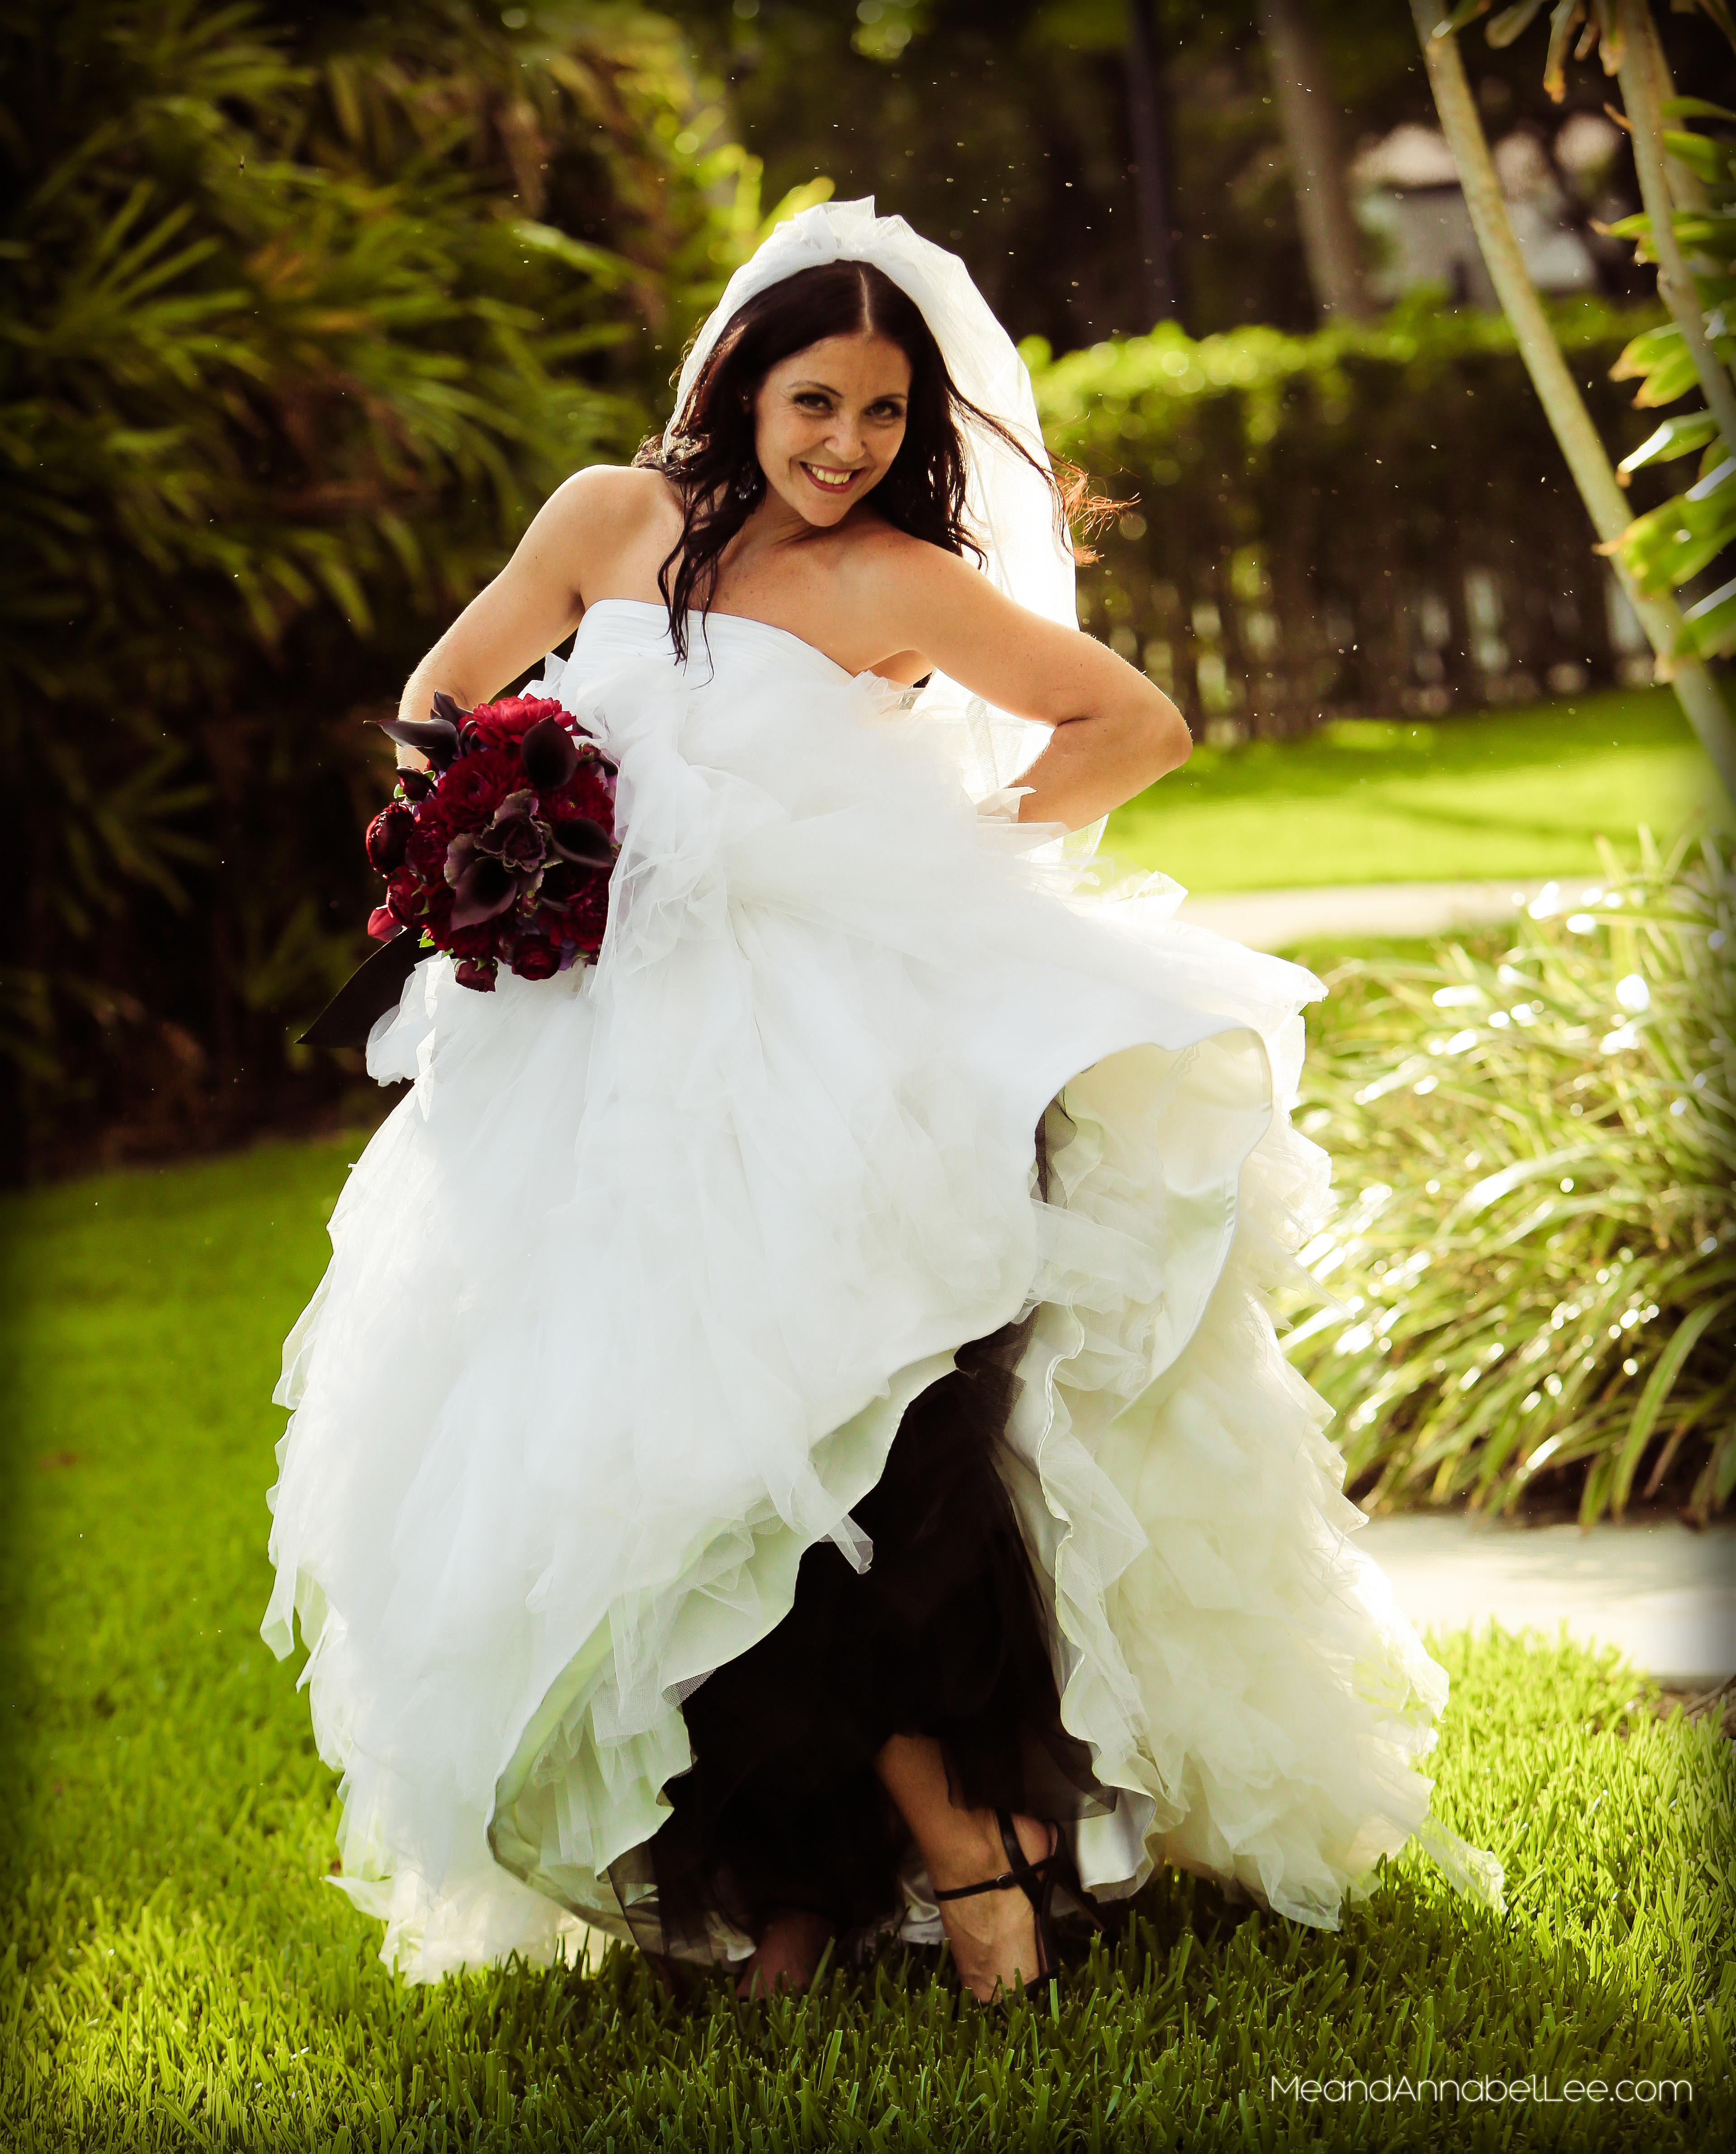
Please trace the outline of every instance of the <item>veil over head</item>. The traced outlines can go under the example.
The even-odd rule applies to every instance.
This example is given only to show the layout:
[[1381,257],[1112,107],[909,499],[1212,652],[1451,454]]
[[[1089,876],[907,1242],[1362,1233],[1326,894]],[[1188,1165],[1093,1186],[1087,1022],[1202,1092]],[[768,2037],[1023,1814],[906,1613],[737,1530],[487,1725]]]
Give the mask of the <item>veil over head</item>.
[[[1037,461],[1036,469],[988,431],[966,422],[962,430],[967,469],[966,520],[983,554],[983,569],[999,590],[1033,612],[1073,628],[1077,625],[1074,559],[1058,521],[1054,495],[1044,476],[1049,468],[1028,369],[959,258],[918,235],[901,217],[876,217],[871,197],[813,206],[779,225],[732,277],[684,361],[664,445],[673,447],[697,381],[728,321],[748,300],[799,271],[842,259],[864,262],[877,268],[917,303],[936,341],[953,384],[962,397],[1008,428]],[[915,707],[925,717],[956,726],[967,784],[980,798],[1012,783],[1047,743],[1050,728],[999,711],[936,673]]]

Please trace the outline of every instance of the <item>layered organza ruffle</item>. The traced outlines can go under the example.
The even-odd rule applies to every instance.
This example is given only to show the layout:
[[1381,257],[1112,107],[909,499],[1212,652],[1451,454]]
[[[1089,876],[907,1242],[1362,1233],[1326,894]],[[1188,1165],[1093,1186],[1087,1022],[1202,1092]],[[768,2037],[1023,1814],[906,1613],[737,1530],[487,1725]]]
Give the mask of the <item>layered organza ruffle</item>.
[[[689,1754],[680,1702],[789,1610],[802,1552],[828,1537],[858,1565],[872,1555],[850,1512],[879,1479],[905,1408],[969,1341],[1032,1313],[1008,1477],[1054,1605],[1063,1715],[1116,1806],[1073,1827],[1086,1882],[1121,1894],[1166,1859],[1237,1881],[1277,1910],[1320,1923],[1414,1832],[1468,1888],[1498,1895],[1499,1871],[1433,1826],[1420,1773],[1446,1688],[1374,1567],[1356,1554],[1323,1407],[1279,1355],[1265,1302],[1325,1199],[1325,1160],[1287,1129],[1309,975],[1169,921],[1170,896],[1103,899],[977,813],[938,739],[783,631],[715,616],[689,674],[675,669],[656,609],[594,606],[554,688],[619,763],[624,840],[604,950],[590,971],[476,994],[429,960],[370,1044],[375,1077],[414,1082],[354,1171],[332,1221],[333,1263],[286,1349],[268,1639],[285,1653],[299,1616],[320,1753],[343,1769],[343,1888],[387,1922],[385,1952],[415,1979],[507,1955],[549,1957],[581,1923],[631,1933],[609,1868],[654,1835]],[[1032,1132],[1054,1101],[1049,1201],[1035,1189]],[[719,1924],[708,1948],[727,1957],[749,1942]],[[918,1876],[906,1929],[933,1924]]]

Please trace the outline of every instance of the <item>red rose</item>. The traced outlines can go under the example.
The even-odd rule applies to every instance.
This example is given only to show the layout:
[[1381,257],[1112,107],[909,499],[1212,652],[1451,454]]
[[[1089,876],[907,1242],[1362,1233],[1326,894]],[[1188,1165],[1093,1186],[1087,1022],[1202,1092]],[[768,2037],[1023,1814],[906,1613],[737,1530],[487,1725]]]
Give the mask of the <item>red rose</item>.
[[452,906],[452,893],[443,882],[426,886],[422,894],[421,924],[440,947],[446,947],[450,936],[450,917]]
[[434,883],[442,879],[446,859],[452,834],[443,817],[428,813],[434,804],[431,802],[421,810],[406,848],[405,866],[421,883]]
[[594,898],[606,902],[609,869],[584,865],[560,859],[552,860],[538,887],[537,901],[543,909],[565,916],[577,906],[591,902]]
[[416,925],[421,917],[424,909],[424,892],[420,879],[406,866],[394,873],[388,883],[384,909],[406,926]]
[[457,985],[483,992],[493,992],[496,983],[496,963],[492,957],[484,963],[467,959],[460,962],[456,967],[455,977]]
[[402,929],[401,924],[388,906],[381,906],[370,912],[367,925],[367,932],[371,938],[383,941],[393,940]]
[[528,980],[542,980],[551,977],[559,969],[560,952],[557,945],[539,935],[520,935],[512,947],[509,962],[513,974]]
[[416,816],[407,802],[395,801],[388,804],[370,824],[365,835],[365,848],[370,865],[382,875],[390,875],[403,861],[408,843],[416,825]]
[[499,954],[503,942],[502,922],[495,918],[453,930],[448,924],[451,909],[450,892],[442,920],[437,926],[431,920],[429,928],[437,944],[457,957],[479,962],[491,962]]

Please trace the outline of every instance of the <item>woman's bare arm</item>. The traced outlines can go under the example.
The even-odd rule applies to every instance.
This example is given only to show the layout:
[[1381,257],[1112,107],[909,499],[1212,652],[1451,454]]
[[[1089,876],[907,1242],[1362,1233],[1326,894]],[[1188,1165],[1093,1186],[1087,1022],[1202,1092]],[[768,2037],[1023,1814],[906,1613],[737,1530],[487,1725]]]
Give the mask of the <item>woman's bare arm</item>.
[[877,612],[882,610],[888,648],[919,651],[939,670],[997,707],[1052,726],[1054,737],[1019,782],[1030,789],[1020,804],[1020,819],[1081,827],[1122,804],[1186,761],[1192,745],[1185,721],[1173,703],[1144,676],[1092,637],[1033,615],[998,591],[970,563],[917,541],[879,548],[866,597]]
[[[401,699],[400,718],[425,719],[437,691],[447,692],[467,708],[489,699],[572,632],[583,610],[582,592],[605,558],[632,544],[655,510],[662,485],[653,472],[597,466],[575,474],[562,484],[539,511],[504,568],[469,604],[411,672]],[[424,758],[401,748],[399,762],[420,764]]]

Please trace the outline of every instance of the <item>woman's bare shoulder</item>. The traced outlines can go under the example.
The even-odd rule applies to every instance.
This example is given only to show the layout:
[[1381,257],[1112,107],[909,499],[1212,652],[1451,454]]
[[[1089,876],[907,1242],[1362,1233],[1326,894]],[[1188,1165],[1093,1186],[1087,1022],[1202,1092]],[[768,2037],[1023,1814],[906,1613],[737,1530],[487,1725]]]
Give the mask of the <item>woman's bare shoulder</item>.
[[907,533],[881,518],[865,516],[845,533],[850,568],[875,590],[889,591],[905,583],[947,572],[957,565],[957,557],[932,542]]
[[878,519],[871,524],[865,522],[851,550],[850,568],[862,602],[902,611],[913,595],[947,591],[952,603],[968,602],[978,588],[988,588],[974,560]]
[[855,550],[865,557],[888,563],[917,563],[949,557],[943,548],[902,529],[873,510],[871,503],[863,504],[845,530]]
[[664,474],[646,467],[597,464],[581,468],[566,478],[550,497],[546,508],[561,519],[605,518],[615,522],[640,523],[679,510],[673,487]]
[[560,562],[576,590],[585,599],[611,590],[625,573],[630,579],[641,570],[641,555],[661,559],[681,531],[680,504],[668,480],[653,468],[599,464],[575,472],[556,489],[539,514],[532,534],[538,556]]

